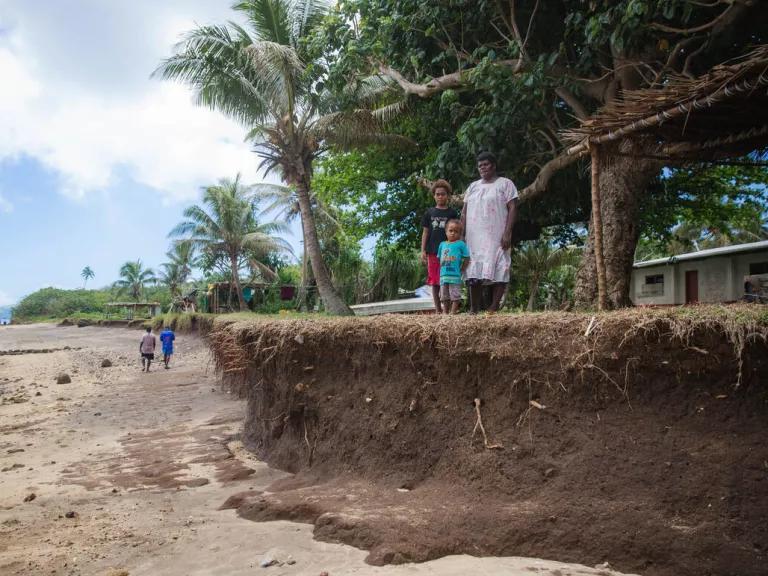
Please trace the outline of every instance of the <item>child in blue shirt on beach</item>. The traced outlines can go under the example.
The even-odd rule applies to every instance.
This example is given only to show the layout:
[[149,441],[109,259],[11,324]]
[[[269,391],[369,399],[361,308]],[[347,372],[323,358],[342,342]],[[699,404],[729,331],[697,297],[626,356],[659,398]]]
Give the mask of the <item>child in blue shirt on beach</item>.
[[440,243],[438,250],[438,254],[440,262],[440,291],[443,313],[450,314],[459,314],[462,297],[461,291],[462,287],[462,274],[469,263],[470,255],[467,245],[461,238],[462,234],[462,224],[460,220],[452,219],[446,223],[446,234],[447,240]]
[[173,344],[175,340],[175,335],[170,327],[165,327],[159,338],[162,344],[163,358],[165,369],[169,369],[169,364],[171,357],[173,354]]

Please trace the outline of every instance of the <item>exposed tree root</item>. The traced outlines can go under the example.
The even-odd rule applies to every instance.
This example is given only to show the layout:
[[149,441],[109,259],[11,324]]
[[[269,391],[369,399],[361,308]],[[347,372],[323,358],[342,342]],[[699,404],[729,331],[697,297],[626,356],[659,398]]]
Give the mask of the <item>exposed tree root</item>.
[[476,432],[479,428],[482,434],[485,448],[488,449],[504,449],[503,445],[499,443],[495,444],[491,444],[488,439],[485,429],[483,425],[481,416],[480,407],[481,402],[479,398],[475,398],[474,402],[477,418],[472,434],[472,438],[474,438]]

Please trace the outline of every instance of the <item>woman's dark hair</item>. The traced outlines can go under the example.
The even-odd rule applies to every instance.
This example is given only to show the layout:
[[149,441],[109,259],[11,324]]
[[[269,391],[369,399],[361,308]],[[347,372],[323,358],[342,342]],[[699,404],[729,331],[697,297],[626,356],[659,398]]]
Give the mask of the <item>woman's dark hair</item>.
[[476,160],[478,163],[482,161],[489,161],[495,166],[497,165],[497,161],[495,156],[491,152],[487,151],[483,151],[476,155]]

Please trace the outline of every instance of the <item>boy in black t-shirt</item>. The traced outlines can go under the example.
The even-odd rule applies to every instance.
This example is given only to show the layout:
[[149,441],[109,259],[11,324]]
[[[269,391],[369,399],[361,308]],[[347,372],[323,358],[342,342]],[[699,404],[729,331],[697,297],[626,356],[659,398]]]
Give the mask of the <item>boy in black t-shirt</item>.
[[427,210],[422,219],[421,259],[423,263],[427,264],[427,285],[431,286],[436,312],[442,313],[440,297],[440,263],[437,254],[440,243],[446,240],[445,226],[448,220],[459,218],[458,211],[448,207],[448,201],[453,189],[446,180],[439,179],[431,185],[431,190],[436,206]]

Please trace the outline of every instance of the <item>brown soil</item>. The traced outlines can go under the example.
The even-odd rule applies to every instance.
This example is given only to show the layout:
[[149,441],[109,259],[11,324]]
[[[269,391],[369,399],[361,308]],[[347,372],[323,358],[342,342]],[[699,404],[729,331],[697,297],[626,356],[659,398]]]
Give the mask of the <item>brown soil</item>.
[[[249,397],[244,441],[266,462],[299,475],[260,494],[241,495],[232,500],[242,516],[258,520],[289,519],[313,522],[317,539],[348,543],[368,550],[370,564],[424,561],[450,554],[539,556],[592,564],[608,561],[616,569],[652,575],[764,575],[768,545],[768,418],[766,322],[738,307],[694,312],[636,311],[596,317],[568,314],[486,318],[390,318],[242,323],[219,326],[212,339],[215,359],[230,385]],[[479,398],[489,445],[502,444],[502,448],[485,449],[481,432],[471,435],[476,422],[474,399]]]
[[[200,576],[204,575],[254,576],[265,559],[277,561],[265,574],[316,576],[324,572],[334,576],[464,576],[471,574],[502,576],[606,576],[607,570],[532,558],[484,558],[453,556],[418,565],[373,567],[364,565],[365,552],[348,546],[324,544],[313,539],[311,525],[287,522],[253,523],[219,507],[234,493],[259,494],[277,479],[287,476],[254,459],[241,442],[229,440],[240,432],[246,405],[217,387],[203,340],[179,333],[172,369],[141,373],[137,355],[138,333],[132,330],[96,327],[0,326],[0,350],[68,348],[50,354],[0,355],[0,576]],[[72,383],[57,386],[53,378],[63,370],[72,375]],[[101,368],[103,358],[111,358],[113,367]]]

